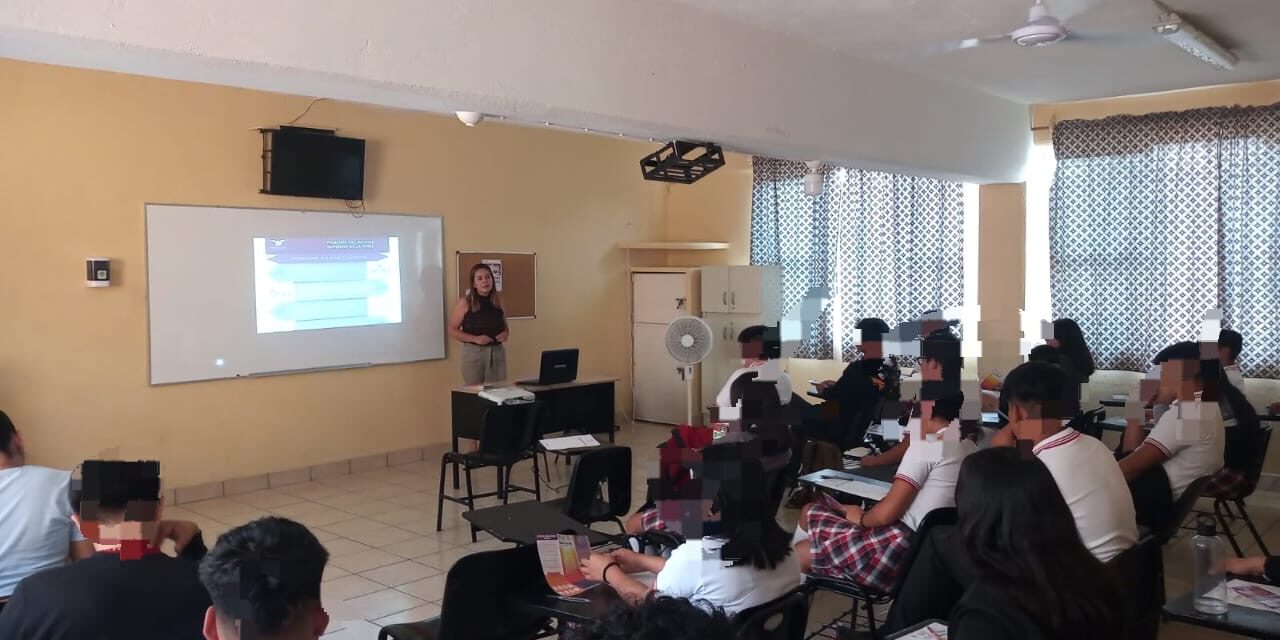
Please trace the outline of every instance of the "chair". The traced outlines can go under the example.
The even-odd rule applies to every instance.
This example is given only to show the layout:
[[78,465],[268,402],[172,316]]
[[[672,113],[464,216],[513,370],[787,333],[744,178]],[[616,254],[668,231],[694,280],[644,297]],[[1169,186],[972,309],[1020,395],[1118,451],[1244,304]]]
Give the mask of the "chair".
[[1214,476],[1201,476],[1193,481],[1173,504],[1169,518],[1163,525],[1154,529],[1153,534],[1161,545],[1167,544],[1177,533],[1183,523],[1193,511],[1196,501],[1201,497],[1204,490]]
[[[1230,526],[1231,521],[1243,519],[1263,556],[1270,556],[1269,551],[1247,511],[1245,505],[1245,500],[1255,491],[1260,479],[1273,428],[1269,425],[1258,428],[1257,443],[1252,449],[1254,457],[1250,462],[1249,468],[1240,470],[1243,474],[1243,483],[1227,487],[1219,487],[1211,482],[1205,491],[1204,497],[1213,499],[1214,514],[1236,555],[1243,558],[1244,554]],[[1238,517],[1231,509],[1231,504],[1235,505],[1239,512]]]
[[[630,512],[632,469],[632,453],[630,447],[612,446],[583,453],[576,462],[571,475],[566,497],[547,502],[560,508],[570,517],[586,526],[603,521],[611,521],[617,524],[620,531],[626,531],[621,519]],[[608,483],[608,501],[601,500],[601,485]]]
[[[466,505],[468,510],[474,510],[476,499],[499,496],[506,505],[511,491],[524,491],[532,494],[540,501],[540,484],[537,458],[533,450],[541,418],[542,403],[534,402],[525,404],[495,405],[485,410],[483,429],[478,451],[469,453],[449,451],[442,456],[437,509],[437,531],[442,530],[443,504],[445,500]],[[471,470],[493,466],[499,472],[495,491],[477,494],[473,492]],[[461,466],[465,473],[466,497],[445,495],[445,478],[448,465]],[[511,484],[510,477],[514,464],[529,459],[533,461],[534,489]],[[472,527],[471,536],[473,543],[477,540],[476,529]]]
[[805,587],[801,586],[770,602],[739,612],[734,618],[735,638],[739,640],[804,640],[806,630],[810,601],[809,594]]
[[647,555],[652,555],[667,558],[680,546],[686,542],[686,538],[675,532],[663,529],[654,529],[626,536],[624,541],[633,551]]
[[901,590],[912,565],[918,555],[924,539],[931,529],[939,526],[954,525],[957,521],[957,511],[954,507],[936,509],[928,513],[922,520],[919,527],[911,536],[911,542],[904,556],[902,565],[893,585],[887,593],[878,593],[846,579],[810,575],[806,575],[806,586],[812,591],[823,590],[846,596],[853,600],[852,607],[821,627],[814,635],[815,636],[835,627],[847,614],[851,629],[856,628],[858,603],[865,605],[869,631],[876,636],[876,621],[874,615],[874,606],[886,604],[895,599]]
[[1123,601],[1118,609],[1122,611],[1123,637],[1138,640],[1157,640],[1160,622],[1160,610],[1164,603],[1163,560],[1161,546],[1155,536],[1145,535],[1133,546],[1116,556],[1106,563],[1113,572],[1122,590]]
[[1101,406],[1083,413],[1071,420],[1070,426],[1082,433],[1101,440],[1103,431],[1102,422],[1106,417],[1106,407]]
[[387,625],[380,630],[377,640],[519,640],[536,638],[549,628],[549,619],[532,616],[513,609],[505,603],[510,597],[531,588],[544,580],[535,547],[527,546],[471,554],[460,558],[447,573],[440,616],[418,622]]

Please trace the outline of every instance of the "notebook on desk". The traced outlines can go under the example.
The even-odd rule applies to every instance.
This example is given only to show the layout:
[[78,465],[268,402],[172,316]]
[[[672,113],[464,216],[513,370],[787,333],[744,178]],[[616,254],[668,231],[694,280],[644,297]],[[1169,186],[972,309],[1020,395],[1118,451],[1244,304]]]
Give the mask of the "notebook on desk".
[[541,355],[539,377],[532,379],[517,380],[518,385],[539,386],[568,383],[574,381],[577,377],[579,350],[575,348],[543,351]]

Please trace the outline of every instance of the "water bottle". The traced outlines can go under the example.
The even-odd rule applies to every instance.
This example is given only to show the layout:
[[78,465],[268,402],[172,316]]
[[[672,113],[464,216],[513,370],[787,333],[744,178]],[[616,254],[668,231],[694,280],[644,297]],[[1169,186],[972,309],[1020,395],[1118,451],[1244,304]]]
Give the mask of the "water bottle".
[[1193,598],[1193,607],[1198,612],[1209,615],[1224,615],[1228,609],[1225,570],[1224,572],[1225,550],[1222,540],[1217,536],[1215,524],[1211,519],[1202,519],[1197,523],[1196,535],[1191,538],[1194,577]]

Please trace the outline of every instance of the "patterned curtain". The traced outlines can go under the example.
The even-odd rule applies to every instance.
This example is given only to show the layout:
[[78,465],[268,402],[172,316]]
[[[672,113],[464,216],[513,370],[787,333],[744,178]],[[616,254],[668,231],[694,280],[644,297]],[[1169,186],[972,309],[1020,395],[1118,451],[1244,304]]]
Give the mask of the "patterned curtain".
[[1240,365],[1247,376],[1280,377],[1280,236],[1280,106],[1248,108],[1221,108],[1059,123],[1054,127],[1053,142],[1057,163],[1050,196],[1050,280],[1055,317],[1074,317],[1084,329],[1100,368],[1144,370],[1155,352],[1172,342],[1196,338],[1205,311],[1216,307],[1224,310],[1224,326],[1240,331],[1246,338]]
[[855,324],[862,317],[880,317],[892,325],[915,317],[926,310],[960,306],[963,301],[963,183],[843,168],[826,171],[823,194],[813,199],[803,192],[804,163],[756,156],[753,163],[754,185],[752,206],[751,263],[781,265],[784,311],[799,302],[811,286],[829,286],[834,298],[809,338],[802,343],[796,357],[851,360],[857,357]]

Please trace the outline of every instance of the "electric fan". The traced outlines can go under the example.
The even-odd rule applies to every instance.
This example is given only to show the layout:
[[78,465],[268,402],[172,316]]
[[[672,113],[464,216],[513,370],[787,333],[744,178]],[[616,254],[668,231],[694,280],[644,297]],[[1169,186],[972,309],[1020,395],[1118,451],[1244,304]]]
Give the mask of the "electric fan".
[[687,424],[692,424],[695,409],[693,399],[693,367],[707,357],[711,352],[713,341],[712,329],[703,319],[691,316],[676,318],[668,325],[665,340],[668,352],[681,366],[679,370],[686,383]]

